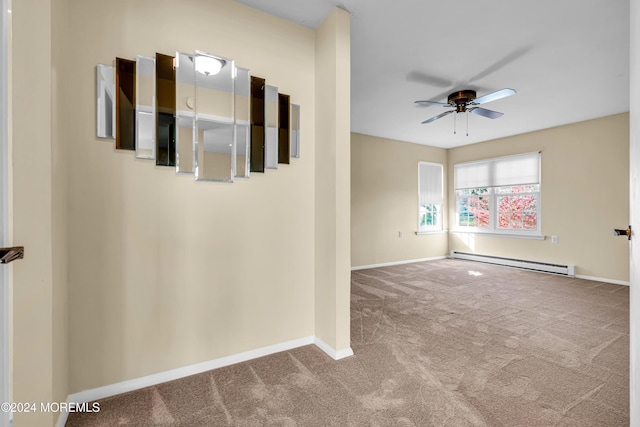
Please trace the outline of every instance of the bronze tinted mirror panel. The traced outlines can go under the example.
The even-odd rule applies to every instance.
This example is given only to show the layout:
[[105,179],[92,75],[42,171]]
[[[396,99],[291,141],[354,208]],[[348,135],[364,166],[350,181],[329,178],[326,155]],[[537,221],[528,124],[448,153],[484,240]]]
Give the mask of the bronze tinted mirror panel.
[[135,106],[136,102],[135,95],[135,85],[136,63],[135,61],[120,58],[116,58],[116,149],[135,150]]
[[251,172],[264,172],[265,166],[264,162],[265,140],[265,106],[264,97],[265,79],[253,76],[251,76],[251,101],[250,105],[251,111],[251,148],[250,160]]
[[290,162],[290,95],[279,94],[279,142],[278,163],[289,164]]
[[195,72],[194,55],[185,53],[176,53],[176,109],[177,121],[176,144],[177,159],[176,160],[176,173],[194,173],[194,142],[195,120],[195,104],[196,100],[195,87]]
[[96,133],[99,138],[115,138],[115,97],[116,99],[114,68],[113,66],[99,64],[96,68],[97,107],[96,128]]
[[156,53],[156,112],[157,116],[156,123],[157,127],[156,134],[156,164],[163,166],[176,166],[176,161],[175,139],[176,91],[176,79],[174,65],[174,57],[172,56]]
[[266,126],[265,131],[265,168],[270,169],[277,169],[278,161],[278,146],[279,120],[278,116],[279,108],[278,87],[267,85],[265,87],[265,122]]

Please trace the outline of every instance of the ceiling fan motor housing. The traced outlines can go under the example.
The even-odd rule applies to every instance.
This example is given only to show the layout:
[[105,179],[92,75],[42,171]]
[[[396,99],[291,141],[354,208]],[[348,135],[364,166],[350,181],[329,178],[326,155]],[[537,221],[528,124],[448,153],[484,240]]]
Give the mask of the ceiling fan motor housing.
[[476,92],[472,90],[464,90],[451,93],[448,97],[448,103],[456,108],[456,113],[461,113],[466,111],[466,106],[474,100],[476,99]]

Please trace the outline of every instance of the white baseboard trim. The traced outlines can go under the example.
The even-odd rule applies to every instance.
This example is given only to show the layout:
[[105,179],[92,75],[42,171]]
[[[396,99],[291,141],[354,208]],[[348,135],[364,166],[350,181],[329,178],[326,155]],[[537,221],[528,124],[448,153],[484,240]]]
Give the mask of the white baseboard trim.
[[626,286],[630,286],[630,282],[628,281],[624,281],[612,279],[603,278],[576,274],[575,277],[581,279],[589,280],[593,281],[602,282],[620,285]]
[[335,360],[339,360],[354,355],[353,351],[350,347],[345,349],[340,350],[336,350],[332,347],[325,343],[324,341],[317,337],[316,336],[314,341],[315,345]]
[[431,261],[445,259],[447,256],[438,256],[436,257],[425,258],[417,259],[407,260],[391,262],[359,266],[351,267],[351,271],[375,268],[398,265],[414,263],[427,261]]
[[[125,381],[79,392],[68,395],[67,402],[82,403],[90,402],[174,380],[242,362],[308,345],[314,344],[336,361],[354,354],[351,348],[336,350],[315,336],[309,336],[241,353],[191,365]],[[58,416],[57,427],[64,427],[68,417],[68,412],[64,411]]]

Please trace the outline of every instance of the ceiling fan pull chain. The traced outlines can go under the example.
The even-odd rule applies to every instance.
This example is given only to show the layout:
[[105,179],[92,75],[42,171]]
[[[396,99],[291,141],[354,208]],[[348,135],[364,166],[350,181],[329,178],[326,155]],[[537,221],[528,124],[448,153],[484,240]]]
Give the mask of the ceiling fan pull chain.
[[454,131],[453,133],[455,136],[456,132],[456,120],[457,112],[454,111]]
[[469,133],[468,135],[468,127],[469,129],[468,122],[468,118],[469,118],[468,114],[468,110],[465,109],[466,121],[466,136],[468,137]]

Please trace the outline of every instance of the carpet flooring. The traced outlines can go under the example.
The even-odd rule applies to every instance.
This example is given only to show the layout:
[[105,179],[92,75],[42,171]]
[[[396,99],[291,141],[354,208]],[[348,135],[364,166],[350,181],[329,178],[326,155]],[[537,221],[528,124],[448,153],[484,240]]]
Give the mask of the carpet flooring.
[[70,413],[66,426],[420,426],[599,426],[629,426],[629,306],[628,287],[459,260],[444,260],[356,271],[352,275],[351,326],[353,356],[335,362],[315,346],[306,346],[102,400],[100,413]]

